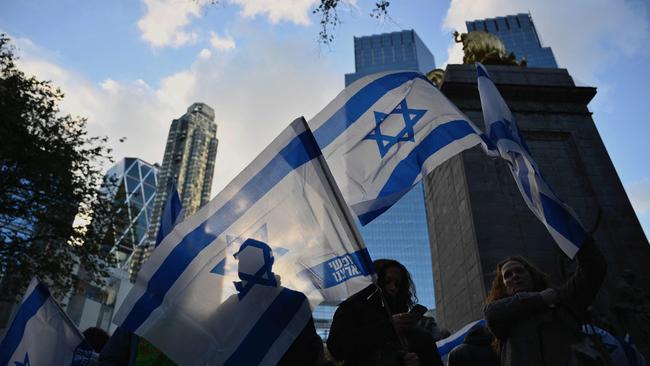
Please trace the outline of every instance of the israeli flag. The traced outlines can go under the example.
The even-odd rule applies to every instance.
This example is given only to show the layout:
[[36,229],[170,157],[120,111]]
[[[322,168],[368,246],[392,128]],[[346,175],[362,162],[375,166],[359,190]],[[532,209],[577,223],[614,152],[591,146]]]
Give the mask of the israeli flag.
[[96,355],[74,324],[51,296],[47,287],[36,279],[33,278],[0,344],[0,366],[56,365],[89,365],[92,360],[96,359]]
[[471,329],[478,325],[485,326],[485,319],[479,319],[481,320],[474,321],[466,325],[453,334],[446,338],[435,342],[442,360],[446,364],[450,353],[454,348],[463,343],[465,338]]
[[[275,365],[311,318],[310,308],[323,301],[340,301],[372,284],[372,263],[351,216],[343,202],[312,135],[301,117],[287,128],[222,191],[199,211],[176,226],[155,251],[139,272],[136,282],[114,319],[116,324],[145,338],[180,365],[262,364]],[[250,260],[250,253],[257,253],[257,260]],[[247,259],[242,263],[242,252]]]
[[513,176],[525,202],[531,210],[546,227],[553,238],[566,255],[573,258],[585,240],[585,232],[580,222],[573,211],[556,196],[544,179],[539,168],[531,155],[527,145],[517,126],[515,119],[490,77],[484,66],[477,62],[477,72],[479,93],[488,137],[496,146],[501,157],[508,162]]
[[181,219],[182,204],[176,188],[176,183],[172,181],[168,194],[167,200],[165,203],[162,214],[160,227],[157,234],[155,245],[156,248],[172,230],[174,227]]
[[645,366],[646,362],[645,359],[638,349],[628,342],[620,338],[613,335],[604,329],[590,325],[583,325],[583,331],[585,334],[598,336],[606,350],[608,351],[613,365],[622,366]]
[[421,73],[410,71],[394,71],[375,74],[361,78],[345,89],[308,123],[337,182],[346,201],[364,226],[388,209],[415,185],[420,179],[449,158],[480,143],[486,143],[478,129]]

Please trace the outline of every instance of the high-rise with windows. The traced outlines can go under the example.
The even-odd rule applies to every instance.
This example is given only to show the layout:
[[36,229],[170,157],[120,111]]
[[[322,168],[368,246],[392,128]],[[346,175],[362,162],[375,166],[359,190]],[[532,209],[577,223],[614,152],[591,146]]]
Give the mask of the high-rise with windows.
[[182,203],[183,210],[182,217],[188,217],[209,201],[213,176],[218,143],[217,136],[217,126],[214,120],[214,109],[203,103],[194,103],[188,108],[186,113],[178,119],[174,119],[170,127],[153,207],[152,218],[145,241],[136,251],[131,264],[131,280],[135,280],[135,276],[141,265],[154,247],[162,213],[172,182],[176,182],[177,189]]
[[138,158],[128,157],[121,160],[108,170],[106,174],[106,184],[104,189],[109,190],[111,199],[120,206],[118,231],[114,232],[107,232],[114,244],[111,249],[117,260],[117,268],[111,268],[110,274],[105,287],[98,287],[84,281],[83,269],[80,270],[81,282],[75,293],[70,299],[67,311],[70,316],[81,329],[97,326],[109,331],[111,318],[132,286],[128,280],[128,266],[129,260],[135,249],[145,241],[148,227],[151,222],[156,190],[159,166],[150,164]]
[[543,47],[539,36],[530,14],[519,13],[521,14],[511,15],[501,17],[491,18],[480,20],[466,21],[467,31],[484,31],[495,35],[499,37],[505,45],[507,52],[514,52],[515,56],[519,59],[526,56],[529,67],[558,68],[556,60],[550,47]]
[[404,31],[359,37],[354,37],[355,67],[355,73],[345,74],[345,85],[347,86],[362,77],[373,73],[390,70],[415,70],[426,74],[435,68],[435,61],[434,57],[422,41],[414,30],[404,30]]

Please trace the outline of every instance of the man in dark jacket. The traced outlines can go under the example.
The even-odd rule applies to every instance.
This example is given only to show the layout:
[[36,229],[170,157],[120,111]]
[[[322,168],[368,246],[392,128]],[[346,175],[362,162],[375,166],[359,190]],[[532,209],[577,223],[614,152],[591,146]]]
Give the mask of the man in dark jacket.
[[471,328],[464,339],[463,343],[454,348],[450,353],[448,359],[448,366],[474,366],[478,365],[485,366],[498,366],[500,362],[496,353],[492,348],[492,342],[494,337],[486,327],[481,324],[478,324]]
[[378,284],[370,286],[341,303],[335,314],[327,343],[328,349],[335,359],[345,361],[345,365],[361,365],[366,366],[385,365],[427,366],[432,365],[443,366],[431,333],[415,325],[422,315],[408,312],[415,304],[412,282],[404,266],[393,260],[379,260],[374,262],[378,277]]

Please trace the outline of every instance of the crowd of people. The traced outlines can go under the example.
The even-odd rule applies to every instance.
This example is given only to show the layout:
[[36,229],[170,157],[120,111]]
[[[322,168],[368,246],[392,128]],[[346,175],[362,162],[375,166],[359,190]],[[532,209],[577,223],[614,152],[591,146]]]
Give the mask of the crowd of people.
[[[566,365],[618,365],[611,352],[594,334],[584,331],[584,325],[591,323],[590,307],[605,277],[607,266],[606,260],[592,239],[588,238],[577,255],[577,269],[565,283],[553,287],[547,275],[522,257],[507,257],[497,264],[495,277],[485,302],[484,319],[468,331],[463,341],[448,354],[444,363],[435,343],[450,334],[437,328],[433,319],[425,316],[426,308],[418,304],[414,285],[408,270],[398,261],[387,259],[376,260],[374,264],[378,281],[352,296],[340,304],[335,313],[326,345],[321,344],[311,320],[279,363],[287,365],[346,365],[381,366],[385,365],[426,366],[507,365],[559,366]],[[95,340],[93,347],[100,352],[99,365],[139,365],[137,353],[148,343],[118,329],[111,338],[94,330],[86,337]],[[158,352],[156,364],[171,362]],[[639,355],[639,365],[645,364],[643,358]]]

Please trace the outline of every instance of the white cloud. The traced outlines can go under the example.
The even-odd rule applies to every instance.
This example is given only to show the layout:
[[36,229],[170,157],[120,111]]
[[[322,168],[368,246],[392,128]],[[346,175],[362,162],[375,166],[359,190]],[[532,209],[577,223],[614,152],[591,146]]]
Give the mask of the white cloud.
[[650,213],[650,178],[645,178],[645,179],[629,184],[626,188],[627,193],[630,200],[637,214],[643,214]]
[[204,60],[210,58],[212,54],[210,50],[206,48],[205,48],[201,50],[199,54],[199,58],[203,59]]
[[[66,94],[60,105],[61,112],[88,118],[87,128],[90,136],[109,136],[109,145],[113,150],[113,156],[119,159],[128,156],[138,157],[151,163],[160,162],[164,151],[164,144],[171,119],[178,116],[179,111],[174,109],[165,101],[158,98],[153,89],[142,80],[137,80],[130,82],[121,82],[108,78],[98,84],[92,83],[83,76],[59,66],[37,47],[21,47],[27,43],[16,39],[19,54],[18,67],[28,75],[33,75],[42,80],[50,80]],[[127,137],[125,142],[119,143],[120,137]]]
[[[556,0],[537,1],[533,0],[452,0],[443,25],[444,30],[456,29],[461,32],[466,32],[465,21],[513,14],[530,12],[544,46],[551,46],[559,65],[568,69],[572,76],[583,82],[594,84],[597,79],[597,74],[620,55],[627,57],[632,57],[648,50],[640,45],[647,44],[650,39],[649,25],[643,3],[620,0],[576,0],[572,1]],[[462,52],[459,44],[454,44],[448,53],[448,63],[462,63]]]
[[[28,53],[21,53],[20,68],[42,79],[50,79],[66,93],[62,106],[62,111],[87,117],[89,133],[109,137],[116,159],[128,156],[138,157],[152,163],[161,162],[168,131],[172,119],[180,117],[191,103],[201,101],[215,108],[219,142],[212,195],[214,195],[241,171],[290,121],[302,115],[310,119],[342,89],[343,81],[332,60],[305,55],[296,58],[295,50],[307,50],[313,48],[313,40],[308,37],[301,41],[291,41],[275,38],[270,35],[252,36],[245,41],[246,46],[235,52],[229,52],[218,58],[197,56],[196,61],[188,68],[162,78],[157,88],[152,88],[142,80],[122,81],[107,78],[100,83],[92,83],[82,76],[58,66],[54,61]],[[117,142],[122,136],[127,138],[124,143]]]
[[260,14],[266,16],[272,24],[284,21],[290,22],[301,25],[310,25],[309,16],[313,9],[314,5],[318,3],[318,0],[230,0],[230,3],[241,6],[241,15],[245,17],[254,17]]
[[227,36],[221,37],[216,32],[211,32],[210,42],[212,46],[215,50],[228,50],[235,49],[236,45],[234,40],[231,36]]
[[312,58],[295,56],[296,50],[313,48],[313,40],[307,37],[302,42],[281,40],[270,36],[257,35],[245,41],[245,47],[217,58],[199,59],[188,69],[165,78],[156,92],[159,100],[164,100],[179,111],[177,117],[192,103],[198,101],[206,103],[215,109],[219,146],[215,170],[213,196],[241,171],[292,120],[302,115],[309,118],[317,113],[339,92],[343,85],[342,77],[330,60],[317,57],[315,53]]
[[199,38],[198,33],[188,31],[185,29],[191,22],[192,18],[200,16],[200,9],[204,5],[205,1],[183,0],[143,0],[146,7],[146,14],[137,22],[138,26],[142,33],[141,37],[154,47],[158,47],[172,46],[176,47],[190,43],[195,43]]

